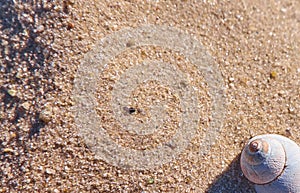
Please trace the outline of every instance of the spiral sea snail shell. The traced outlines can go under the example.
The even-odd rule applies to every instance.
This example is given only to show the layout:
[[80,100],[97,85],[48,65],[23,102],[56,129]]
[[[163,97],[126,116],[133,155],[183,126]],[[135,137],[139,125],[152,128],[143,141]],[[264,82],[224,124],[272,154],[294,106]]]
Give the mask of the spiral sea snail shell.
[[300,147],[296,143],[289,139],[283,136],[274,134],[268,134],[264,135],[260,135],[253,138],[247,143],[242,152],[240,161],[241,167],[243,173],[247,179],[255,184],[254,186],[257,193],[300,193]]

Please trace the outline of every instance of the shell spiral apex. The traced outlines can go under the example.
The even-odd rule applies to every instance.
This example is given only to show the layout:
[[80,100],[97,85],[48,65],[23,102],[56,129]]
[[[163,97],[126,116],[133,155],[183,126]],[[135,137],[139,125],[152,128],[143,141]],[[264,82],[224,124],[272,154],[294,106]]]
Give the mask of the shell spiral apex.
[[285,137],[279,135],[271,134],[265,135],[260,135],[253,138],[246,144],[242,152],[241,157],[241,168],[243,173],[247,179],[255,184],[255,188],[258,193],[270,193],[279,192],[300,193],[300,148],[296,143],[289,139]]
[[242,153],[241,161],[242,170],[245,176],[251,181],[257,184],[265,184],[270,182],[277,178],[281,173],[285,165],[285,152],[282,145],[278,141],[271,138],[266,137],[262,138],[260,137],[256,137],[249,141]]

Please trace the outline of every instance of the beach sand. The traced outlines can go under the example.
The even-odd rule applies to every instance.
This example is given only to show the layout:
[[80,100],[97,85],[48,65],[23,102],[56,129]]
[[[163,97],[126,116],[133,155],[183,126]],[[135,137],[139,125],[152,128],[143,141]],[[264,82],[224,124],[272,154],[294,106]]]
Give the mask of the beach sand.
[[[253,186],[242,174],[239,164],[239,156],[246,141],[257,134],[274,133],[286,136],[300,144],[300,2],[296,0],[268,1],[249,0],[217,1],[212,0],[194,1],[185,0],[179,1],[86,1],[80,0],[50,1],[35,0],[28,3],[20,1],[0,1],[0,192],[135,192],[139,193],[154,192],[250,192],[254,192]],[[164,122],[164,130],[159,129],[150,136],[137,136],[121,130],[122,120],[117,121],[112,111],[113,85],[120,80],[120,75],[142,60],[159,60],[178,67],[183,73],[188,74],[186,83],[182,82],[183,87],[187,86],[197,90],[199,114],[199,123],[187,147],[170,161],[152,168],[140,169],[121,166],[102,157],[97,150],[99,144],[97,130],[84,133],[85,125],[78,124],[78,109],[73,111],[78,101],[74,93],[74,86],[81,75],[78,71],[87,70],[83,65],[98,61],[95,55],[101,52],[100,40],[107,38],[112,41],[106,47],[116,47],[118,40],[108,38],[117,36],[119,30],[132,30],[146,25],[151,26],[168,26],[196,39],[204,50],[205,56],[211,57],[208,63],[214,64],[214,71],[219,73],[221,93],[213,92],[205,71],[198,71],[184,55],[175,50],[154,45],[134,47],[135,39],[127,44],[128,48],[119,53],[107,64],[99,64],[99,69],[106,71],[97,77],[96,100],[96,113],[102,118],[100,126],[106,129],[107,137],[121,146],[140,151],[155,148],[171,139],[175,134],[179,124],[183,107],[179,105],[181,98],[167,86],[154,81],[142,82],[131,94],[132,100],[128,107],[124,107],[124,123],[131,121],[125,117],[130,116],[142,123],[148,122],[153,114],[150,109],[164,100],[168,112],[158,110],[154,123],[160,123],[159,117],[169,115],[170,120]],[[214,107],[214,93],[220,96],[222,108]],[[221,122],[222,128],[213,128],[213,122]],[[131,79],[139,80],[135,70]],[[169,40],[177,42],[182,41],[173,37]],[[88,115],[85,120],[93,122]],[[222,120],[218,113],[225,115]]]

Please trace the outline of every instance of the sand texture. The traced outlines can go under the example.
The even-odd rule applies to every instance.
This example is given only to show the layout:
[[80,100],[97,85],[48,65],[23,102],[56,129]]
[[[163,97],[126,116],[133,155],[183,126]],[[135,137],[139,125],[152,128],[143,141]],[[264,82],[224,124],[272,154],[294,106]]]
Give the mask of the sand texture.
[[0,192],[123,192],[144,193],[167,192],[250,193],[254,192],[253,186],[243,175],[240,168],[239,157],[245,143],[255,135],[270,133],[280,134],[300,143],[300,0],[274,0],[266,1],[250,0],[216,1],[212,0],[194,1],[187,0],[157,1],[74,0],[54,1],[34,0],[30,1],[12,0],[1,0],[0,5]]

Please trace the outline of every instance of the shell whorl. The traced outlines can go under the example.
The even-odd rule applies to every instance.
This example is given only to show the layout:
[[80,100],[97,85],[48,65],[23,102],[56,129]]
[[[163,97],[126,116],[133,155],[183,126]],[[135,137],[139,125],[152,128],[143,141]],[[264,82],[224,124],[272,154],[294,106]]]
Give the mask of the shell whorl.
[[269,137],[263,136],[258,136],[251,139],[246,145],[242,153],[241,158],[241,167],[244,174],[249,180],[256,184],[266,184],[271,182],[277,178],[281,174],[284,169],[286,160],[286,156],[284,148],[278,140]]

